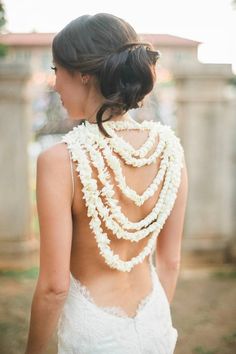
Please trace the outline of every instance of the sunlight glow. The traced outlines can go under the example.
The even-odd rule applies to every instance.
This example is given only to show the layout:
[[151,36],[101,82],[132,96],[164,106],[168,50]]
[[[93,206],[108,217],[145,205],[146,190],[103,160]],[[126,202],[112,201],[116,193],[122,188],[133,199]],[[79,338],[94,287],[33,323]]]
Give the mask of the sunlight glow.
[[233,37],[236,32],[236,9],[234,10],[232,4],[232,0],[180,0],[176,1],[172,0],[145,0],[144,3],[131,0],[128,2],[124,0],[117,2],[113,2],[109,0],[101,0],[98,2],[91,0],[87,0],[83,2],[76,0],[58,1],[54,0],[43,0],[39,1],[25,0],[18,1],[14,0],[5,0],[6,17],[8,22],[7,29],[13,32],[28,32],[32,31],[45,32],[57,32],[71,20],[83,14],[94,14],[100,12],[108,12],[123,18],[129,22],[140,33],[163,33],[170,34],[196,40],[204,43],[199,46],[199,60],[204,62],[225,63],[232,63],[236,71],[236,43]]

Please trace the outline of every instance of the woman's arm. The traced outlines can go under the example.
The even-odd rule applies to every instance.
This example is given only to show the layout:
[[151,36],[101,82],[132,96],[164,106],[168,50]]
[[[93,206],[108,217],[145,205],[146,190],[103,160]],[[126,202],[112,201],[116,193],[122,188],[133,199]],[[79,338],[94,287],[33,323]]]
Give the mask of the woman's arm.
[[68,292],[70,277],[70,256],[72,236],[71,196],[72,190],[69,162],[69,155],[65,144],[55,144],[54,146],[41,153],[37,161],[37,181],[36,185],[37,207],[40,229],[40,270],[36,288],[33,298],[31,309],[30,325],[27,346],[25,354],[38,354],[45,353],[46,348],[56,328],[58,320]]
[[157,239],[156,252],[156,267],[159,278],[168,298],[169,303],[171,303],[173,299],[179,273],[181,257],[181,247],[184,219],[187,201],[188,187],[188,179],[186,165],[184,160],[181,177],[181,180],[174,206],[166,222]]

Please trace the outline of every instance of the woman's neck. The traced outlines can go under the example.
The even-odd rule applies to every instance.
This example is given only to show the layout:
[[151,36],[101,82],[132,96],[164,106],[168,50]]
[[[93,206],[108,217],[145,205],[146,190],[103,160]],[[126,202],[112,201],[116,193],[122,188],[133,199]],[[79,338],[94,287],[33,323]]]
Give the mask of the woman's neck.
[[[108,120],[111,121],[119,121],[130,120],[132,119],[129,113],[127,112],[122,115],[113,116]],[[96,114],[95,113],[92,117],[86,118],[84,119],[87,121],[92,124],[97,124],[96,118]],[[109,114],[105,112],[104,111],[103,118],[104,121],[109,118]]]

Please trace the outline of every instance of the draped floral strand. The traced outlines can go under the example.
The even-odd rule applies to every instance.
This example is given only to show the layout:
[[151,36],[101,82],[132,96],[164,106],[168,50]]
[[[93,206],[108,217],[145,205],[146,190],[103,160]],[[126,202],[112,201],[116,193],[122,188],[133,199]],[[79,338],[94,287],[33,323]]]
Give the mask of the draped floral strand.
[[[151,253],[156,240],[163,226],[173,207],[176,198],[181,176],[181,169],[183,165],[183,149],[179,139],[170,127],[153,121],[146,121],[138,123],[132,119],[120,121],[110,121],[103,123],[111,138],[104,136],[99,130],[96,124],[92,124],[87,121],[82,125],[75,127],[61,138],[66,143],[71,153],[73,161],[77,162],[76,168],[82,184],[83,197],[87,207],[87,214],[90,219],[89,226],[94,235],[101,255],[109,266],[124,272],[129,271],[137,264],[142,262],[146,256]],[[147,200],[161,187],[160,193],[157,202],[148,215],[138,222],[131,222],[122,211],[118,200],[114,198],[115,191],[111,182],[111,177],[108,166],[112,172],[118,187],[123,194],[139,207]],[[140,195],[127,185],[122,170],[120,159],[126,164],[137,168],[157,162],[160,157],[160,164],[156,176],[144,192]],[[110,246],[111,242],[107,234],[102,228],[102,220],[107,228],[118,238],[136,242],[148,237],[147,244],[138,255],[127,261],[121,260],[118,254],[114,254]],[[127,129],[148,130],[148,137],[139,149],[136,149],[116,133],[117,131]],[[93,168],[97,170],[98,179],[103,187],[99,190],[97,181],[93,176]],[[120,157],[115,156],[114,152]],[[154,148],[154,152],[150,153]]]

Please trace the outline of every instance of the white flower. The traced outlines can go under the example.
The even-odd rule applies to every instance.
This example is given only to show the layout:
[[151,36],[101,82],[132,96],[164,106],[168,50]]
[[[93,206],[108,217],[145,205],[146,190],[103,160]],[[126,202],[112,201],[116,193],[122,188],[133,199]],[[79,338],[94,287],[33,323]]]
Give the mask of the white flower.
[[[107,140],[99,131],[96,125],[89,124],[77,127],[63,137],[63,141],[67,143],[69,150],[74,161],[78,161],[77,171],[82,183],[83,198],[87,207],[87,213],[90,218],[89,225],[95,237],[101,255],[109,266],[116,269],[129,272],[135,265],[143,261],[146,256],[151,253],[157,237],[173,207],[180,182],[180,172],[183,165],[183,150],[179,141],[170,128],[154,122],[146,122],[142,124],[125,121],[121,122],[108,122],[108,132],[113,138]],[[105,160],[112,171],[122,193],[132,200],[137,205],[141,205],[156,192],[160,184],[164,180],[159,197],[152,211],[144,218],[138,222],[131,222],[122,212],[117,199],[115,199],[109,171],[106,165]],[[142,195],[139,195],[126,184],[119,159],[113,155],[114,150],[126,164],[138,167],[151,164],[161,157],[160,166],[156,176],[152,182]],[[118,255],[113,252],[110,246],[111,241],[103,230],[101,224],[102,219],[107,227],[118,239],[125,239],[135,243],[148,236],[147,244],[139,254],[127,261],[121,260]],[[124,129],[149,129],[149,136],[145,143],[137,150],[118,136],[111,128]],[[96,168],[102,188],[98,190],[97,180],[92,177],[92,167]],[[144,158],[154,145],[159,133],[159,142],[154,152],[148,158]],[[102,194],[104,200],[100,199]]]

